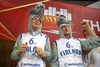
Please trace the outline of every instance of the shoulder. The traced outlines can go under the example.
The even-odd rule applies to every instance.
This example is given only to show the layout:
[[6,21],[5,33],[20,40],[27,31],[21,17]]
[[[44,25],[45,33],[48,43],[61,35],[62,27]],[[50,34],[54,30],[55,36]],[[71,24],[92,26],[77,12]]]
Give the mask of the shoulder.
[[89,40],[84,38],[83,38],[79,38],[78,37],[79,41],[84,41]]
[[19,34],[18,38],[22,39],[23,36],[29,35],[29,32],[27,32]]
[[42,36],[46,38],[50,38],[49,37],[47,34],[41,33],[40,33],[40,36]]
[[56,42],[60,42],[62,39],[63,38],[60,38],[56,39],[53,43],[54,45],[58,43]]
[[27,35],[31,33],[28,32],[24,32],[26,33],[22,33],[21,35]]
[[64,40],[62,39],[64,38],[59,38],[54,41],[57,41]]

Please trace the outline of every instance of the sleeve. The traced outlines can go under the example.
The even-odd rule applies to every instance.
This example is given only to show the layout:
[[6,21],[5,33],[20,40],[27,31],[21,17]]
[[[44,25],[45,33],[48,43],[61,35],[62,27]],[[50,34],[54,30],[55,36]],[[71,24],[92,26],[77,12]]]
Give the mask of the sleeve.
[[92,37],[90,38],[85,40],[81,40],[80,38],[80,40],[82,47],[83,50],[89,50],[97,47],[100,46],[100,37]]
[[58,67],[59,66],[58,63],[59,63],[58,60],[58,54],[57,45],[56,41],[55,41],[52,46],[52,54],[53,54],[52,58],[50,62],[50,67]]
[[18,60],[20,57],[17,56],[17,52],[19,49],[21,42],[21,35],[19,35],[13,48],[13,50],[11,54],[11,59],[16,60]]
[[45,54],[46,52],[47,57],[43,59],[49,61],[50,61],[52,57],[52,51],[51,50],[49,37],[47,37],[46,44],[45,48],[44,49]]
[[100,51],[96,57],[96,61],[95,64],[96,66],[94,67],[100,67]]

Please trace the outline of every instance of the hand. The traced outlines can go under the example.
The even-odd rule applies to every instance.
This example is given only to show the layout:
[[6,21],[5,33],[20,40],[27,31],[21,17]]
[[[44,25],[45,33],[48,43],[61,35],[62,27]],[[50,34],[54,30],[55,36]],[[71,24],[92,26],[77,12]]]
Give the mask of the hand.
[[19,51],[18,52],[18,56],[19,56],[23,53],[24,53],[27,47],[27,41],[25,44],[21,44],[20,47]]
[[81,26],[85,28],[89,27],[89,23],[85,21],[82,21],[81,24]]
[[44,55],[43,54],[43,51],[41,47],[36,47],[36,48],[35,52],[40,56]]
[[88,22],[84,21],[82,23],[81,21],[81,26],[85,28],[89,33],[90,35],[88,36],[94,37],[98,37],[95,33],[90,26]]
[[40,47],[36,47],[36,48],[35,52],[42,58],[46,58],[47,56],[45,52],[42,51],[44,50]]

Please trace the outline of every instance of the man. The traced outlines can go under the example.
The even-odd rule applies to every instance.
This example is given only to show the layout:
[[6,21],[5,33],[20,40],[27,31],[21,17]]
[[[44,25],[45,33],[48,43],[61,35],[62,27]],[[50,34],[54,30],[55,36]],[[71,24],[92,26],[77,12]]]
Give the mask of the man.
[[90,53],[89,52],[90,60],[90,61],[87,67],[100,67],[100,47],[98,47],[93,49],[92,49]]
[[[87,61],[88,63],[87,67],[100,67],[100,62],[99,64],[100,60],[100,47],[95,48],[90,50],[92,51],[88,52],[87,50],[88,54],[84,57],[87,57]],[[86,30],[84,28],[83,33],[86,39],[88,39],[90,37],[90,33]],[[98,37],[95,33],[96,32],[92,32],[95,34],[91,35],[94,37]],[[85,60],[86,60],[86,59],[85,58]]]
[[[52,47],[52,51],[53,57],[50,63],[50,66],[53,67],[84,67],[82,59],[82,48],[83,50],[87,50],[93,48],[94,48],[100,45],[100,38],[95,38],[93,37],[89,40],[83,40],[76,38],[72,37],[71,22],[66,19],[63,15],[59,15],[57,18],[58,21],[57,22],[58,27],[60,36],[62,38],[60,38],[53,43]],[[92,32],[90,26],[85,23],[87,22],[82,22],[81,25],[90,32]]]
[[[86,59],[85,57],[85,59],[88,64],[86,67],[99,67],[100,66],[99,61],[100,63],[100,56],[99,58],[100,54],[100,47],[96,47],[98,48],[91,49],[91,51],[88,51],[90,52],[86,51],[87,52],[89,52],[84,56],[88,58]],[[89,39],[91,37],[89,32],[87,31],[89,30],[84,29],[83,32],[84,37],[85,35],[85,39]],[[93,30],[92,38],[93,37],[98,37]]]
[[[91,49],[89,50],[84,50],[83,53],[83,59],[85,67],[95,67],[93,63],[94,61],[92,56],[90,59],[91,53],[93,50]],[[93,33],[90,37],[90,34],[87,29],[85,29],[83,30],[83,34],[85,38],[85,39],[89,39],[91,37],[97,37],[97,36],[93,30],[92,34]],[[93,59],[92,60],[92,61],[89,60]],[[88,25],[88,22],[87,23]],[[95,48],[94,47],[94,49],[95,49]],[[91,52],[91,50],[92,50],[92,51]],[[91,64],[91,62],[92,62],[92,63]]]
[[30,11],[29,20],[28,26],[29,32],[23,33],[20,35],[19,35],[17,39],[11,55],[11,58],[15,60],[19,60],[18,65],[18,67],[46,67],[45,64],[45,60],[49,61],[51,59],[51,55],[52,55],[50,46],[49,37],[45,34],[41,33],[42,21],[43,15],[42,17],[42,12],[45,6],[43,3],[38,3],[35,8]]

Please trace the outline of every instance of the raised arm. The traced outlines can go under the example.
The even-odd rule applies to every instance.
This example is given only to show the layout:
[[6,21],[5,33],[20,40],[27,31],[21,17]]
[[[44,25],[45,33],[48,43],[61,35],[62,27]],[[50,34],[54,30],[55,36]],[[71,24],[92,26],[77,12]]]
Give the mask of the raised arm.
[[92,37],[97,37],[97,36],[93,30],[91,28],[88,22],[84,21],[82,23],[81,21],[81,26],[87,30],[89,33],[91,38]]

